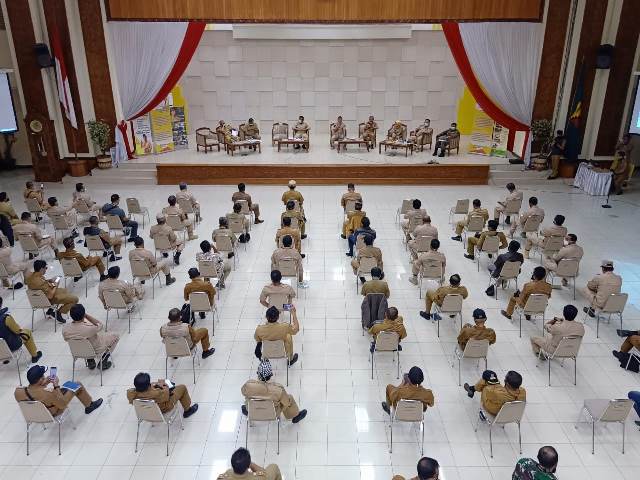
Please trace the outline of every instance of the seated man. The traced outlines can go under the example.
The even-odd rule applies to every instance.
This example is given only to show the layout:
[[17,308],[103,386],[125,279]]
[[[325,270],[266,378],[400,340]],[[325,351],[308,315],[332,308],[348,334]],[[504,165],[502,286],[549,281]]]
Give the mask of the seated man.
[[277,230],[275,238],[277,248],[280,244],[280,239],[285,236],[289,236],[293,239],[293,243],[296,250],[300,253],[302,258],[305,258],[305,255],[301,253],[301,236],[299,228],[291,228],[291,217],[283,217],[282,220],[282,227]]
[[201,355],[202,359],[206,359],[215,352],[215,348],[210,348],[210,340],[209,333],[207,328],[199,328],[195,329],[187,323],[182,323],[181,310],[177,308],[173,308],[169,311],[168,318],[169,322],[161,326],[160,331],[160,335],[163,340],[168,337],[173,338],[185,338],[190,349],[193,349],[196,344],[200,342],[202,351]]
[[62,331],[62,335],[65,341],[81,339],[85,339],[89,341],[97,353],[106,348],[100,362],[96,365],[95,359],[87,359],[86,362],[88,368],[92,370],[97,367],[103,370],[107,370],[112,366],[112,362],[108,359],[116,347],[120,338],[118,334],[106,332],[102,332],[103,328],[102,322],[87,314],[83,304],[75,304],[70,311],[72,322],[64,326]]
[[[636,413],[639,418],[640,416],[640,391],[630,391],[628,394],[628,398],[634,402],[633,406]],[[635,421],[636,426],[640,426],[640,421]]]
[[[464,257],[474,261],[475,257],[475,252],[476,248],[480,252],[484,244],[485,239],[488,237],[497,236],[500,242],[499,249],[507,248],[507,239],[503,232],[497,232],[498,224],[497,220],[489,220],[487,223],[488,230],[484,231],[477,236],[471,236],[467,238],[467,253]],[[492,253],[488,255],[491,257]]]
[[[100,281],[106,280],[105,268],[101,258],[96,256],[90,256],[86,257],[75,250],[75,243],[73,237],[67,237],[62,241],[66,251],[57,253],[58,260],[75,258],[83,272],[84,272],[93,267],[97,269],[100,275]],[[73,282],[77,282],[82,277],[75,277]]]
[[[544,219],[545,213],[543,209],[538,206],[538,201],[537,197],[533,196],[529,198],[529,209],[521,214],[519,218],[515,221],[511,223],[509,231],[512,238],[518,227],[522,228],[525,224],[528,219],[533,216],[539,216],[541,223]],[[523,231],[521,236],[525,237],[525,233]]]
[[250,220],[241,212],[242,208],[241,204],[237,202],[233,204],[233,211],[226,214],[226,219],[230,222],[233,220],[239,221],[244,228],[244,233],[246,237],[248,233],[250,226]]
[[194,414],[198,409],[198,403],[192,404],[188,391],[185,385],[179,384],[170,388],[163,379],[159,379],[157,382],[151,383],[150,374],[141,372],[134,377],[134,388],[128,389],[126,394],[130,405],[135,399],[148,400],[152,400],[157,403],[162,413],[169,413],[179,401],[183,409],[183,417],[187,418]]
[[553,221],[553,225],[542,229],[537,237],[531,238],[527,238],[524,251],[524,258],[528,259],[530,251],[534,245],[539,246],[543,246],[547,237],[565,237],[567,234],[567,228],[563,226],[565,219],[564,215],[556,215]]
[[301,211],[303,211],[304,198],[300,192],[296,190],[297,184],[295,180],[291,179],[288,183],[289,190],[285,191],[282,195],[281,199],[283,204],[286,206],[289,201],[293,200],[299,203]]
[[[552,257],[545,256],[543,260],[543,265],[548,271],[555,272],[561,260],[566,259],[573,259],[580,262],[584,254],[583,248],[577,245],[577,236],[569,232],[565,237],[564,242],[564,246]],[[562,286],[568,286],[568,279],[562,277]]]
[[[505,196],[503,200],[499,201],[494,209],[494,219],[498,222],[502,212],[504,212],[506,207],[507,203],[514,200],[519,200],[521,203],[523,198],[523,192],[516,190],[516,184],[510,182],[505,186],[509,193]],[[505,219],[506,225],[511,223],[509,214]]]
[[[59,306],[55,313],[55,319],[60,323],[66,323],[66,319],[62,315],[68,313],[73,305],[78,303],[78,297],[69,293],[65,288],[59,288],[60,276],[57,281],[53,280],[49,280],[44,277],[47,269],[47,263],[42,260],[36,260],[33,265],[34,271],[26,280],[27,287],[31,290],[39,290],[44,292],[51,304]],[[46,313],[48,317],[54,318],[54,311],[51,307]]]
[[622,367],[622,363],[626,364],[628,360],[628,354],[634,347],[640,352],[640,330],[636,331],[628,330],[623,330],[617,329],[616,331],[619,336],[625,338],[625,339],[621,345],[619,351],[613,350],[612,353],[614,357],[618,358],[621,362]]
[[434,406],[434,396],[431,390],[421,386],[424,380],[424,375],[422,370],[418,366],[414,366],[409,370],[408,374],[404,374],[402,383],[397,387],[390,384],[386,386],[386,401],[381,403],[383,410],[390,415],[390,408],[393,407],[395,408],[399,400],[417,400],[423,403],[423,410]]
[[[31,356],[31,362],[36,363],[42,356],[42,352],[37,349],[31,329],[23,329],[8,312],[8,307],[3,307],[3,300],[0,296],[0,338],[4,339],[11,352],[16,352],[24,345]],[[9,362],[7,359],[5,363]]]
[[27,181],[25,185],[25,189],[23,191],[23,198],[26,200],[32,198],[36,200],[42,209],[46,211],[49,207],[48,203],[44,201],[44,196],[43,189],[35,186],[33,181]]
[[[21,221],[12,226],[15,237],[18,237],[22,234],[32,236],[36,243],[40,249],[47,248],[51,248],[57,257],[58,250],[55,237],[48,234],[44,234],[39,226],[31,222],[33,216],[28,212],[23,212],[21,215]],[[28,258],[32,259],[32,254],[30,253]]]
[[[364,235],[364,246],[357,251],[356,256],[351,262],[352,269],[354,274],[358,274],[358,269],[363,257],[371,257],[376,259],[376,265],[379,269],[383,271],[383,264],[382,253],[380,248],[373,246],[373,237],[368,235]],[[361,282],[364,283],[366,278],[360,277]]]
[[483,217],[485,224],[489,218],[489,214],[486,208],[481,208],[481,201],[478,199],[474,199],[472,203],[474,207],[464,220],[461,220],[456,223],[455,236],[451,237],[454,241],[462,241],[462,237],[461,235],[463,231],[468,225],[471,217],[478,217],[476,216]]
[[614,273],[614,265],[612,260],[603,260],[601,264],[601,269],[602,273],[597,275],[590,280],[585,287],[579,289],[582,294],[589,300],[590,304],[588,307],[584,307],[583,311],[591,317],[595,317],[595,307],[602,309],[610,295],[616,293],[621,293],[622,277]]
[[[511,401],[526,401],[526,391],[522,386],[522,377],[518,372],[510,371],[506,374],[503,387],[500,383],[495,372],[486,369],[482,374],[482,378],[472,387],[466,382],[463,387],[469,397],[473,398],[475,392],[481,392],[481,400],[482,408],[491,415],[496,416],[504,404]],[[482,410],[480,414],[482,420],[487,420]]]
[[416,226],[411,234],[412,239],[407,242],[408,247],[413,259],[417,259],[418,255],[417,246],[417,238],[424,236],[428,237],[432,237],[432,239],[438,239],[438,229],[431,224],[431,216],[422,217],[422,224]]
[[371,268],[371,280],[367,280],[362,286],[361,290],[361,294],[366,297],[367,294],[378,293],[384,294],[386,298],[389,298],[390,292],[388,285],[386,281],[382,279],[384,275],[382,270],[377,267]]
[[163,208],[162,213],[167,216],[172,215],[176,215],[180,220],[187,231],[188,236],[188,240],[194,240],[199,237],[193,233],[193,223],[177,204],[176,196],[172,195],[168,197],[168,206]]
[[[121,247],[123,242],[121,238],[117,236],[110,236],[109,233],[99,228],[99,220],[98,216],[92,215],[89,219],[89,225],[83,229],[83,234],[85,237],[89,235],[95,236],[99,236],[106,250],[113,249],[113,250],[110,254],[109,261],[113,262],[121,260],[122,257],[116,256],[120,254]],[[87,246],[85,239],[85,247]]]
[[348,202],[350,201],[362,203],[362,196],[360,193],[356,192],[354,183],[348,183],[347,188],[347,192],[342,195],[340,203],[341,207],[345,210]]
[[210,244],[206,239],[199,244],[202,251],[196,254],[196,262],[205,261],[211,261],[214,263],[218,280],[218,286],[221,290],[225,288],[225,281],[231,271],[231,264],[227,261],[225,261],[215,247]]
[[428,320],[432,319],[436,321],[440,320],[440,316],[436,314],[431,315],[431,309],[434,302],[441,307],[445,297],[450,294],[460,294],[465,300],[468,295],[468,291],[466,287],[460,285],[461,281],[460,275],[455,274],[450,277],[448,286],[442,286],[437,289],[428,289],[425,296],[425,311],[419,311],[420,316]]
[[404,135],[405,137],[405,131],[401,121],[397,119],[392,125],[387,134],[387,141],[398,142],[405,140]]
[[475,308],[472,314],[474,321],[474,325],[467,323],[464,324],[457,338],[457,343],[460,351],[464,351],[467,343],[470,339],[481,340],[488,340],[490,345],[493,345],[496,341],[496,336],[495,331],[491,328],[486,327],[486,322],[487,318],[484,310],[477,308]]
[[[215,298],[216,290],[212,284],[208,281],[206,281],[201,277],[198,269],[193,267],[188,270],[188,275],[191,280],[189,283],[185,284],[183,294],[185,302],[190,300],[189,299],[190,294],[196,292],[203,292],[207,294],[211,306],[215,305]],[[205,312],[199,312],[201,319],[205,318]]]
[[[136,260],[143,260],[147,265],[152,275],[155,275],[158,270],[160,270],[165,274],[166,284],[168,286],[175,282],[175,278],[171,276],[171,272],[168,263],[164,260],[157,261],[154,254],[150,251],[144,248],[144,240],[140,237],[136,237],[134,240],[134,244],[135,248],[129,252],[129,261]],[[140,283],[144,283],[144,279],[143,281]]]
[[[299,422],[305,418],[307,414],[307,409],[300,410],[295,400],[292,395],[288,394],[283,386],[274,382],[269,382],[273,375],[272,367],[268,359],[260,360],[257,371],[258,380],[248,380],[241,388],[241,392],[245,397],[245,403],[254,398],[273,400],[275,407],[277,416],[283,415],[287,420],[291,420],[294,424]],[[242,413],[246,416],[248,415],[248,409],[246,403],[241,406]]]
[[410,132],[409,141],[415,144],[419,142],[424,134],[428,135],[433,133],[433,129],[430,126],[430,119],[426,118],[423,123],[419,125],[415,130]]
[[116,266],[112,266],[107,271],[107,279],[100,283],[98,290],[98,296],[103,305],[106,308],[104,292],[110,290],[116,290],[120,291],[127,305],[132,305],[135,301],[144,299],[144,288],[140,285],[134,285],[125,280],[120,280],[120,267]]
[[434,146],[433,156],[444,157],[448,146],[453,139],[460,137],[460,132],[457,128],[457,124],[454,122],[452,122],[450,128],[440,133],[436,136],[435,147]]
[[293,246],[293,242],[291,236],[285,236],[282,240],[283,247],[275,249],[271,257],[271,270],[279,270],[279,262],[285,259],[292,258],[295,262],[297,267],[298,279],[299,284],[304,284],[304,274],[302,256]]
[[6,192],[0,192],[0,215],[6,217],[9,223],[13,224],[18,223],[19,219],[12,205]]
[[376,140],[376,133],[378,128],[378,124],[375,121],[373,116],[369,116],[368,121],[364,125],[362,135],[362,139],[368,143],[370,147],[373,147]]
[[346,127],[343,121],[342,116],[338,116],[336,122],[331,124],[330,128],[331,132],[331,138],[330,145],[332,149],[335,147],[335,143],[346,138]]
[[[503,267],[506,262],[519,262],[521,266],[524,262],[524,258],[522,254],[518,252],[521,244],[515,240],[511,240],[508,245],[507,252],[499,255],[498,256],[493,264],[489,264],[488,269],[491,273],[491,277],[495,279],[500,277]],[[489,296],[495,296],[495,289],[494,285],[490,285],[484,292]],[[502,287],[506,287],[506,281],[504,281]]]
[[[184,248],[184,242],[179,240],[174,231],[166,222],[166,216],[162,213],[157,213],[156,218],[157,224],[150,227],[149,235],[152,240],[158,237],[165,236],[168,240],[171,247],[174,251],[173,260],[176,265],[179,265],[180,261],[180,256]],[[163,251],[163,257],[168,257],[168,253]]]
[[296,218],[298,222],[298,227],[301,233],[301,239],[305,239],[307,237],[305,233],[305,224],[306,220],[301,210],[299,211],[295,210],[295,202],[291,200],[286,203],[286,210],[281,215],[281,226],[283,225],[282,222],[286,217]]
[[58,377],[52,377],[43,375],[48,371],[46,367],[38,365],[34,365],[27,370],[27,379],[30,384],[26,387],[16,387],[14,394],[15,399],[19,402],[23,401],[34,400],[42,402],[44,405],[54,417],[63,413],[67,408],[72,398],[76,398],[82,403],[85,408],[85,414],[89,414],[101,406],[103,399],[93,400],[91,396],[80,382],[74,382],[80,385],[79,389],[75,392],[59,386],[59,381]]
[[253,224],[259,224],[265,221],[260,219],[260,213],[259,204],[252,202],[251,196],[245,192],[247,186],[243,183],[238,183],[238,191],[232,195],[232,201],[235,203],[241,200],[246,201],[250,210],[253,211],[255,219]]
[[442,280],[444,277],[446,266],[446,256],[438,250],[440,246],[440,241],[435,238],[431,240],[430,246],[430,250],[426,252],[421,252],[412,263],[412,275],[409,279],[409,282],[415,285],[419,284],[417,275],[425,268],[429,265],[440,264],[442,273]]
[[[385,311],[385,313],[383,321],[375,324],[369,328],[368,332],[372,335],[373,339],[371,343],[371,351],[373,352],[375,346],[375,342],[379,333],[388,331],[397,333],[400,341],[407,337],[407,333],[403,321],[403,317],[399,315],[398,309],[395,307],[388,307]],[[398,349],[402,349],[400,345]]]
[[555,474],[558,462],[558,454],[554,447],[550,446],[544,446],[539,449],[537,456],[537,463],[534,459],[528,458],[522,458],[517,462],[512,476],[512,480],[557,480],[558,477]]
[[297,362],[298,358],[298,354],[293,352],[293,336],[297,334],[300,328],[295,307],[292,305],[290,309],[291,317],[291,323],[278,322],[280,311],[275,305],[268,308],[265,315],[267,322],[256,327],[254,334],[254,338],[258,344],[256,348],[256,356],[262,357],[257,355],[257,351],[261,351],[262,342],[265,340],[271,341],[282,340],[287,354],[289,366],[291,366]]
[[67,207],[60,206],[56,197],[49,197],[47,201],[50,205],[47,212],[50,217],[59,216],[65,218],[66,224],[70,226],[72,230],[71,233],[72,237],[76,237],[79,236],[77,229],[75,209],[71,206]]
[[245,140],[260,140],[259,127],[255,122],[253,118],[249,118],[246,124],[244,124],[243,128],[242,126]]
[[361,227],[355,230],[348,238],[348,242],[349,250],[345,255],[352,257],[353,255],[353,249],[357,241],[357,237],[361,235],[365,237],[370,236],[374,241],[376,237],[376,231],[370,227],[370,219],[367,217],[363,217],[361,221]]
[[[419,461],[417,465],[417,476],[410,480],[439,480],[439,463],[435,459],[428,457],[422,457]],[[404,476],[398,475],[394,475],[393,480],[406,480]]]
[[[305,121],[303,116],[299,116],[298,121],[292,128],[293,135],[295,139],[306,141],[308,142],[309,138],[309,134],[310,128],[307,122]],[[294,149],[300,149],[300,145],[294,145]],[[306,149],[306,145],[303,145],[301,148]]]
[[[534,268],[531,281],[525,284],[521,293],[518,289],[510,299],[506,310],[501,310],[501,314],[510,320],[517,304],[520,308],[524,308],[528,299],[531,294],[543,294],[550,298],[552,292],[552,288],[550,284],[546,282],[546,270],[542,267],[539,266]],[[530,320],[530,316],[526,315],[527,320]]]
[[289,303],[296,297],[296,292],[290,285],[281,283],[282,275],[279,270],[271,270],[270,276],[272,283],[264,286],[261,292],[259,301],[264,307],[269,307],[268,298],[269,300],[270,295],[279,294],[287,295]]
[[235,451],[231,457],[231,466],[233,467],[217,477],[217,480],[230,480],[236,478],[264,478],[264,480],[283,480],[278,466],[274,464],[270,464],[263,468],[252,462],[250,454],[248,450],[244,448],[240,448]]
[[425,208],[421,208],[421,201],[418,199],[414,199],[412,202],[412,208],[407,211],[404,215],[404,220],[401,221],[401,227],[404,232],[407,236],[414,230],[416,226],[420,225],[424,222],[421,220],[428,216]]
[[183,201],[188,202],[191,206],[194,212],[196,223],[202,220],[200,209],[200,204],[195,198],[193,194],[187,190],[188,186],[185,182],[180,182],[179,186],[179,190],[175,195],[178,202]]
[[86,191],[85,187],[83,183],[76,183],[75,190],[72,195],[72,201],[73,199],[72,208],[78,211],[78,205],[82,202],[87,206],[92,215],[99,215],[100,209],[99,205],[97,205],[95,201],[92,200],[90,196]]
[[[0,262],[5,268],[10,277],[20,272],[23,274],[23,281],[30,273],[30,263],[25,261],[12,261],[12,252],[13,250],[6,236],[0,232]],[[12,286],[7,278],[3,278],[2,281],[3,286],[8,289],[18,290],[24,286],[22,282],[17,282]]]
[[554,352],[560,343],[563,337],[570,336],[584,337],[585,331],[583,323],[574,321],[578,314],[578,310],[575,306],[568,304],[563,309],[563,318],[554,317],[553,319],[545,323],[544,330],[549,333],[551,337],[544,337],[534,336],[530,339],[532,348],[535,355],[539,355],[541,349],[550,355]]
[[[228,221],[226,217],[219,217],[219,227],[213,230],[212,235],[212,240],[215,244],[216,240],[216,236],[220,235],[229,236],[233,245],[235,245],[238,240],[234,233],[230,230],[228,225]],[[229,252],[229,258],[233,257],[233,252]]]
[[119,217],[122,223],[122,225],[130,231],[128,241],[132,243],[138,234],[138,223],[125,214],[124,210],[119,206],[120,198],[119,194],[112,194],[110,198],[110,203],[106,203],[102,208],[103,215],[114,215]]
[[362,210],[363,206],[361,202],[355,202],[355,211],[350,211],[346,213],[346,218],[343,223],[341,238],[345,239],[359,228],[360,228],[362,223],[362,219],[366,216],[366,212]]

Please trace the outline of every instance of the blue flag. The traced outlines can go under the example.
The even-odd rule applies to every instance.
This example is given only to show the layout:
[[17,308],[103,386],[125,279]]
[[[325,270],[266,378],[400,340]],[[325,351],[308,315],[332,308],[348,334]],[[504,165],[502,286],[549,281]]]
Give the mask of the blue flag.
[[565,157],[571,161],[577,161],[579,155],[581,150],[582,142],[582,135],[580,128],[582,121],[582,106],[584,95],[584,60],[581,66],[577,85],[571,105],[565,129],[566,144],[565,153]]

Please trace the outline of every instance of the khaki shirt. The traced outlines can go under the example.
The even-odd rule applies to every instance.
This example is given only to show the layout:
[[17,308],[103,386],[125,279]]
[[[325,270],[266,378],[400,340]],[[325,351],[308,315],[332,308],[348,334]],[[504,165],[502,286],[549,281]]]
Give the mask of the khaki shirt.
[[423,402],[423,408],[434,406],[434,396],[431,390],[425,388],[420,385],[407,384],[403,384],[397,387],[393,387],[388,390],[389,395],[389,399],[391,402],[391,406],[396,406],[399,400],[403,399],[406,400],[417,400]]
[[546,341],[542,347],[547,353],[553,353],[564,336],[573,336],[584,337],[585,331],[583,323],[573,320],[572,321],[556,318],[554,323],[546,323],[544,328],[552,337],[545,337]]
[[25,188],[23,191],[23,197],[25,200],[29,198],[33,198],[35,199],[46,208],[48,208],[48,204],[44,204],[44,201],[43,194],[42,190]]
[[65,325],[62,330],[62,335],[65,341],[68,341],[72,339],[87,339],[97,352],[108,346],[108,342],[103,341],[99,332],[103,330],[102,323],[95,325],[87,320],[80,321],[73,321]]
[[587,288],[595,294],[595,305],[601,308],[605,305],[607,299],[612,293],[621,293],[622,279],[621,277],[613,272],[605,272],[597,275],[587,283]]
[[155,381],[145,392],[139,392],[132,388],[127,390],[127,399],[131,405],[135,399],[152,400],[157,403],[162,413],[165,413],[169,411],[173,408],[173,404],[170,400],[171,393],[167,385],[161,385]]
[[520,224],[523,225],[529,217],[534,216],[539,216],[541,219],[541,221],[544,220],[545,213],[543,209],[542,209],[536,205],[532,207],[531,207],[525,212],[521,214],[520,219]]
[[246,123],[243,127],[245,138],[259,138],[259,129],[256,123],[250,124],[251,123]]
[[550,298],[552,292],[552,288],[550,284],[544,280],[532,280],[525,284],[519,297],[517,301],[520,306],[523,307],[525,306],[528,299],[531,294],[543,294]]
[[188,302],[190,293],[197,292],[203,292],[207,293],[209,300],[210,304],[214,306],[216,290],[214,286],[209,282],[201,278],[195,278],[184,286],[184,300]]
[[[292,399],[283,386],[274,382],[266,382],[259,380],[248,380],[241,388],[241,392],[247,399],[251,398],[268,399],[274,402],[277,410],[279,412],[290,406],[292,402]],[[241,476],[240,478],[245,478]]]
[[477,247],[479,251],[482,247],[484,242],[487,237],[492,237],[497,235],[499,239],[500,243],[499,248],[502,249],[507,248],[508,244],[505,234],[502,232],[487,230],[489,231],[483,231],[479,236]]
[[387,331],[396,332],[399,336],[399,340],[406,338],[407,334],[406,329],[403,323],[403,316],[398,316],[395,320],[391,320],[386,318],[380,323],[375,323],[369,330],[369,332],[375,339],[380,332]]
[[480,380],[475,386],[475,390],[481,392],[481,402],[485,410],[489,413],[495,416],[506,402],[515,401],[526,401],[526,390],[522,387],[515,390],[500,384],[489,384],[484,380]]
[[375,258],[377,262],[377,266],[383,271],[383,262],[381,249],[377,247],[373,246],[366,246],[366,245],[357,251],[357,258],[359,262],[363,257],[370,257]]
[[404,218],[408,220],[410,225],[422,225],[422,219],[428,216],[425,208],[421,208],[417,210],[412,208],[407,211],[404,215]]
[[20,220],[13,225],[13,231],[16,236],[23,234],[32,235],[37,242],[41,242],[43,238],[43,233],[39,226],[32,223]]
[[281,237],[288,236],[292,236],[293,244],[300,253],[301,249],[301,237],[300,230],[296,228],[288,227],[283,227],[278,229],[276,233],[275,240],[277,246],[279,246],[279,242]]
[[95,203],[91,198],[89,194],[85,192],[79,192],[75,191],[72,195],[73,203],[72,207],[77,209],[77,204],[81,201],[83,201],[89,208],[96,204]]
[[286,248],[284,247],[275,249],[271,257],[271,270],[276,270],[279,262],[286,258],[291,258],[295,260],[297,265],[298,271],[300,273],[303,269],[302,258],[299,252],[293,247]]
[[562,247],[553,257],[553,261],[559,263],[563,259],[574,259],[580,261],[584,254],[583,248],[575,244],[570,244]]
[[298,333],[299,329],[296,325],[287,323],[277,322],[272,323],[268,322],[258,326],[255,331],[254,338],[258,343],[265,340],[271,341],[280,340],[285,341],[288,335],[294,335]]
[[310,128],[307,122],[303,121],[304,122],[297,122],[293,127],[293,129],[294,135],[300,132],[307,133],[309,133],[308,132]]
[[434,226],[428,223],[426,224],[422,224],[415,227],[412,233],[413,237],[416,238],[420,236],[428,236],[437,239],[438,237],[438,229]]
[[166,215],[178,215],[181,220],[183,220],[187,219],[187,216],[183,211],[178,205],[173,205],[175,206],[168,206],[163,208],[162,213]]
[[332,136],[333,135],[343,138],[346,136],[346,127],[344,123],[337,123],[332,124],[331,129]]
[[442,267],[442,274],[444,274],[446,267],[446,256],[442,253],[438,251],[430,250],[426,252],[421,252],[418,256],[416,262],[418,267],[424,267],[435,262],[440,263]]
[[389,298],[390,292],[387,282],[383,280],[376,279],[372,279],[365,282],[362,286],[361,290],[361,294],[364,296],[371,293],[380,293],[384,294],[386,298]]
[[32,400],[31,399],[42,402],[52,415],[56,416],[63,412],[67,407],[67,403],[65,400],[60,388],[53,388],[53,390],[49,390],[50,387],[45,388],[44,386],[38,385],[29,385],[26,388],[31,398],[25,393],[25,387],[19,387],[15,389],[14,396],[17,402]]
[[347,213],[346,230],[347,234],[350,234],[362,226],[362,219],[366,216],[366,212],[361,210],[355,210]]
[[169,322],[165,324],[160,327],[160,335],[162,339],[169,337],[172,338],[185,338],[187,342],[190,349],[193,348],[193,344],[192,337],[193,328],[189,324],[180,321],[176,322]]
[[554,225],[549,226],[542,229],[541,232],[544,237],[565,237],[567,234],[567,228],[563,226],[559,226],[554,224]]
[[523,193],[521,191],[515,190],[514,191],[507,194],[502,202],[498,202],[501,204],[506,206],[506,204],[510,201],[514,200],[518,200],[522,201],[523,197]]
[[302,213],[303,212],[292,210],[285,210],[281,215],[281,227],[282,225],[282,219],[286,217],[296,218],[298,220],[298,224],[304,223],[304,217]]
[[488,221],[489,217],[489,213],[487,209],[485,208],[473,208],[469,213],[467,216],[466,223],[468,224],[471,218],[475,216],[479,216],[483,218],[485,223]]
[[244,200],[247,201],[248,206],[251,207],[252,205],[252,200],[250,195],[244,192],[239,191],[232,194],[232,200],[234,203],[240,200]]
[[66,258],[67,259],[75,258],[77,260],[80,267],[84,271],[90,267],[88,259],[82,254],[78,252],[74,249],[68,249],[63,252],[59,252],[57,256],[60,259]]
[[237,220],[241,222],[241,225],[244,225],[246,219],[245,215],[241,213],[230,212],[225,215],[225,216],[229,222],[229,223],[233,220]]
[[457,342],[462,350],[464,350],[469,339],[473,338],[477,340],[489,340],[490,346],[496,342],[496,335],[494,330],[483,325],[477,325],[465,324],[462,328],[457,338]]
[[144,261],[153,273],[157,266],[157,261],[154,254],[148,250],[141,248],[135,248],[129,252],[129,261],[136,259],[140,259]]
[[104,296],[104,292],[108,290],[117,290],[122,293],[126,303],[132,303],[136,299],[137,295],[136,288],[128,282],[122,280],[116,279],[108,278],[103,281],[99,283],[98,290],[98,295],[101,302],[105,304]]
[[195,198],[192,193],[187,190],[181,190],[175,194],[176,198],[179,202],[181,200],[185,200],[189,202],[192,206],[192,207],[196,207],[198,204],[197,200]]
[[268,296],[275,294],[280,294],[287,295],[291,299],[296,298],[296,293],[294,289],[289,285],[281,283],[279,284],[272,284],[265,285],[262,290],[260,296],[260,302],[267,302]]
[[455,286],[449,285],[440,287],[436,290],[435,295],[434,302],[438,304],[438,305],[442,305],[445,297],[449,294],[460,294],[465,300],[468,296],[468,291],[466,287],[462,286]]
[[7,217],[10,222],[13,223],[19,220],[19,219],[10,201],[6,201],[4,202],[0,202],[0,215]]
[[346,207],[347,202],[350,201],[362,202],[362,197],[360,193],[353,191],[349,191],[342,195],[340,203],[343,208]]
[[281,198],[284,205],[285,204],[290,200],[294,200],[296,201],[301,205],[302,205],[304,201],[302,194],[298,191],[294,189],[289,189],[283,193]]
[[163,235],[167,237],[172,247],[182,243],[182,242],[177,241],[177,237],[175,233],[171,227],[165,223],[161,224],[157,224],[150,227],[149,235],[152,240],[158,235],[162,236]]
[[399,141],[403,139],[404,131],[404,127],[401,125],[393,124],[388,133],[387,139],[390,140],[395,141]]
[[50,216],[65,216],[67,215],[75,209],[71,206],[67,207],[57,205],[55,206],[50,206],[48,210],[47,209],[47,214]]
[[38,290],[43,291],[47,296],[55,287],[47,280],[46,280],[41,272],[34,272],[25,279],[26,286],[31,290]]
[[266,480],[272,480],[267,478],[267,474],[264,470],[262,471],[252,472],[248,470],[242,474],[238,474],[233,471],[233,469],[228,469],[227,471],[217,477],[217,480],[248,480],[258,478],[263,478]]

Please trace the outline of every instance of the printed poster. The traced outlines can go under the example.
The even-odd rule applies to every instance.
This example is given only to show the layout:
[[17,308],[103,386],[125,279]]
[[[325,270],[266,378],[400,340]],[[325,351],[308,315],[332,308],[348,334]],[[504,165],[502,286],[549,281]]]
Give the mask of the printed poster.
[[150,112],[151,124],[151,129],[153,136],[154,153],[166,153],[174,150],[172,119],[170,108],[171,107],[155,108]]
[[147,155],[153,153],[153,139],[151,131],[151,124],[149,114],[147,114],[133,120],[133,127],[135,143],[135,152],[136,156]]
[[507,148],[508,130],[495,122],[476,104],[476,109],[468,152],[472,154],[497,157],[507,157]]
[[176,149],[184,149],[188,148],[187,132],[186,125],[184,107],[179,107],[175,106],[170,108],[170,111],[172,123],[172,129],[174,148]]

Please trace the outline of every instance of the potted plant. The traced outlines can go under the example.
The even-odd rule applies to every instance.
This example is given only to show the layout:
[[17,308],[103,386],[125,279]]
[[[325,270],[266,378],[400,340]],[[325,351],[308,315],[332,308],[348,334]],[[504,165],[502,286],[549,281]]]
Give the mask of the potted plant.
[[553,140],[553,124],[547,119],[539,119],[533,121],[531,126],[532,134],[532,152],[540,153],[545,145]]
[[109,126],[104,122],[100,120],[92,120],[87,123],[90,137],[94,144],[101,153],[101,155],[97,156],[98,168],[105,169],[112,168],[111,157],[106,153],[109,149],[110,137],[111,132]]

